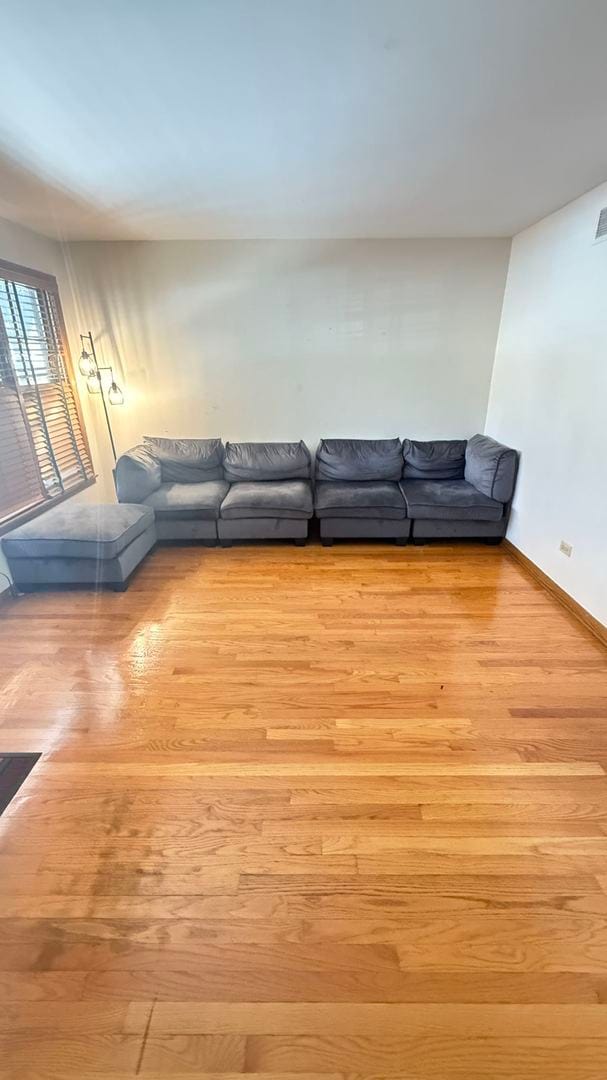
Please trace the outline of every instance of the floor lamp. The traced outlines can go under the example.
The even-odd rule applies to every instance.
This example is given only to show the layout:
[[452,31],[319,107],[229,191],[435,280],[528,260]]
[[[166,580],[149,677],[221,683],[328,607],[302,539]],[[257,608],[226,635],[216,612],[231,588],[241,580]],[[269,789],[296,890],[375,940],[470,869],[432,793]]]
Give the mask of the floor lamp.
[[[124,396],[114,377],[112,365],[99,365],[92,335],[90,331],[85,334],[80,334],[82,349],[79,364],[79,369],[82,375],[86,377],[87,389],[90,395],[99,394],[101,397],[112,450],[115,462],[117,457],[107,404],[120,405],[124,404]],[[102,372],[110,372],[111,383],[107,392],[107,401],[102,379]]]

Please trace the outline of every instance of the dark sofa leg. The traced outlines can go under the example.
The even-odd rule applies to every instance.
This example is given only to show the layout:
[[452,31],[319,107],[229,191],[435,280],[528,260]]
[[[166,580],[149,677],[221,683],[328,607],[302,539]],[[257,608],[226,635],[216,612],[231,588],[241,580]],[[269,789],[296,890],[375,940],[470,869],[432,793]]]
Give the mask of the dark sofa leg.
[[232,547],[232,540],[228,539],[221,539],[220,542],[222,548],[228,548]]
[[208,539],[203,541],[203,546],[207,547],[208,548],[213,548],[217,546],[217,541],[214,539]]
[[426,543],[426,539],[421,537],[415,537],[414,535],[413,540],[413,544],[416,546],[424,546]]
[[128,588],[129,583],[127,579],[127,581],[119,582],[112,583],[111,587],[113,591],[118,592],[125,592]]
[[333,538],[329,537],[321,537],[321,542],[322,546],[327,547],[333,546],[334,541]]
[[295,546],[302,547],[306,546],[307,540],[306,538],[298,538],[294,540]]
[[484,543],[491,546],[498,545],[503,541],[501,536],[496,537],[488,537],[484,538]]
[[397,537],[396,539],[395,537],[395,542],[396,546],[406,546],[408,541],[408,537]]

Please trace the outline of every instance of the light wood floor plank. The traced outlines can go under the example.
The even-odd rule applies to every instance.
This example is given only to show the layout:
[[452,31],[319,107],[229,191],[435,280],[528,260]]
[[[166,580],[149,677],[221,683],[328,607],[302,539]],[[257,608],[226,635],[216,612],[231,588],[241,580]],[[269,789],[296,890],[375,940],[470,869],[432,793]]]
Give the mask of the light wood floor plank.
[[402,1035],[423,1037],[506,1038],[516,1032],[517,1037],[607,1038],[607,1005],[440,1005],[425,1003],[421,1005],[317,1003],[291,1003],[159,1002],[155,1007],[150,1031],[151,1035],[188,1034],[221,1034],[244,1033],[248,1035],[352,1035],[369,1038],[397,1038]]
[[281,545],[212,550],[196,547],[160,548],[148,559],[126,593],[44,592],[5,605],[0,614],[0,750],[42,751],[42,758],[0,820],[0,1080],[236,1079],[271,1080],[603,1080],[607,1073],[607,651],[503,551],[476,544],[397,549],[388,545],[337,545],[329,551],[312,544],[301,550]]

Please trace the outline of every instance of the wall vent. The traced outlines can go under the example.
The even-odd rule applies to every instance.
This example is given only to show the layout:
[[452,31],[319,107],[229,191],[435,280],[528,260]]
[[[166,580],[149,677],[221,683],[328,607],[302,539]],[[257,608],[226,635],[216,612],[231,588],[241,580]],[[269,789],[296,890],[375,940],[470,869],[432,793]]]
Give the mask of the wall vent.
[[595,241],[607,239],[607,206],[600,211],[595,237]]

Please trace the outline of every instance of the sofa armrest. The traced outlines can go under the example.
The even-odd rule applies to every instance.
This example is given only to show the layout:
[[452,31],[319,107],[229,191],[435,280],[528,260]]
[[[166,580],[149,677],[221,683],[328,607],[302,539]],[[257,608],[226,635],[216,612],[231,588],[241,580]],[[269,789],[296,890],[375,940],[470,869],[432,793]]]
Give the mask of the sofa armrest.
[[466,447],[464,479],[471,484],[480,492],[488,497],[503,503],[509,503],[514,491],[518,462],[518,452],[485,435],[476,434],[469,440]]
[[161,483],[161,465],[144,446],[140,445],[128,451],[118,459],[115,469],[115,481],[118,501],[122,503],[142,503],[153,492],[158,489]]

